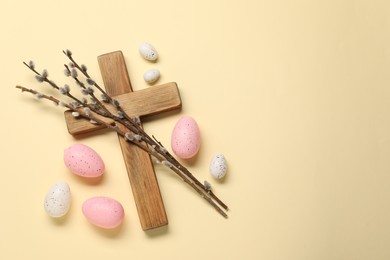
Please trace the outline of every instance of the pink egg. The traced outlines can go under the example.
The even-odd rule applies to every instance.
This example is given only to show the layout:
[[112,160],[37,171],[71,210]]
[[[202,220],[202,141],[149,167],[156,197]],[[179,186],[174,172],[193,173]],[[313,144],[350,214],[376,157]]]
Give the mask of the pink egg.
[[171,146],[174,153],[179,157],[183,159],[188,159],[194,157],[198,152],[200,148],[201,139],[200,138],[200,131],[197,123],[192,117],[188,116],[184,116],[179,119],[174,128],[172,133],[171,140]]
[[66,166],[70,169],[70,171],[77,175],[84,177],[92,178],[101,176],[104,173],[105,167],[104,163],[99,154],[91,148],[85,145],[81,144],[75,144],[64,150],[64,162]]
[[82,207],[82,211],[84,215],[90,223],[99,227],[107,229],[111,229],[117,227],[122,223],[124,216],[124,211],[123,207],[119,202],[114,199],[107,197],[102,196],[93,197],[88,199],[83,203]]

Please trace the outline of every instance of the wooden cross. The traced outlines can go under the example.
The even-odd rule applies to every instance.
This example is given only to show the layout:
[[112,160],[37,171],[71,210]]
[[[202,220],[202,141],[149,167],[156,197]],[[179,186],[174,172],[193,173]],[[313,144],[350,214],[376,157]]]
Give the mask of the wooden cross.
[[[133,92],[122,51],[118,51],[99,56],[98,61],[107,94],[119,101],[125,112],[132,116],[146,116],[176,109],[181,107],[181,101],[179,92],[176,83],[169,83]],[[163,226],[168,224],[168,222],[163,203],[151,159],[148,153],[126,141],[120,136],[118,136],[125,162],[142,229],[147,230]],[[69,133],[73,135],[90,132],[102,128],[102,126],[91,124],[84,120],[79,120],[74,118],[68,110],[65,115]],[[111,120],[104,118],[100,118],[109,122]]]

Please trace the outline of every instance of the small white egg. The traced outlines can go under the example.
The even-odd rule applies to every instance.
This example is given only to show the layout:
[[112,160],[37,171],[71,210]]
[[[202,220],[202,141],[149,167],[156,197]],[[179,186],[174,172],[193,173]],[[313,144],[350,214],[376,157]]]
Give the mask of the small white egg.
[[210,168],[210,173],[214,178],[219,179],[223,178],[226,174],[227,170],[227,165],[226,160],[223,154],[217,154],[211,159],[209,170]]
[[157,60],[158,56],[158,54],[156,50],[151,44],[147,43],[142,43],[139,47],[139,52],[143,58],[150,61],[154,61]]
[[46,195],[44,202],[44,208],[48,215],[52,217],[58,218],[63,216],[69,211],[71,202],[71,194],[69,186],[66,182],[62,181],[60,181],[51,186]]
[[145,81],[150,84],[151,84],[155,82],[159,79],[160,75],[160,71],[157,69],[150,69],[146,71],[143,76]]

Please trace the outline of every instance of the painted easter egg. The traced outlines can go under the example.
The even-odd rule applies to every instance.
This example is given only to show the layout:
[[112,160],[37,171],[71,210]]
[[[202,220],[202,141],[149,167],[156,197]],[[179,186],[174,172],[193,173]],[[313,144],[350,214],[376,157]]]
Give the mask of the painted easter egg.
[[110,229],[118,227],[122,223],[124,216],[124,210],[122,205],[116,200],[109,197],[99,196],[87,199],[82,206],[82,211],[84,215],[90,223],[101,228]]
[[71,194],[69,186],[65,181],[59,181],[49,188],[46,194],[44,201],[44,208],[47,214],[52,217],[58,218],[63,216],[69,211],[71,203]]
[[214,178],[219,179],[223,178],[226,174],[227,170],[227,165],[226,160],[223,154],[216,154],[212,159],[209,167],[210,173]]
[[139,52],[141,56],[145,59],[150,61],[154,61],[157,60],[158,56],[157,50],[150,44],[145,42],[145,43],[140,44],[139,48]]
[[159,79],[160,75],[160,71],[157,69],[150,69],[146,71],[143,76],[145,81],[150,84],[151,84],[155,82]]
[[171,139],[171,146],[174,153],[180,158],[184,159],[188,159],[194,157],[198,152],[200,148],[201,141],[200,136],[200,131],[197,123],[192,117],[188,116],[184,116],[178,120],[172,132]]
[[83,177],[92,178],[101,176],[104,172],[105,168],[105,164],[100,156],[96,151],[89,147],[85,145],[81,144],[75,144],[65,149],[64,154],[64,162],[66,166],[69,170],[75,174]]

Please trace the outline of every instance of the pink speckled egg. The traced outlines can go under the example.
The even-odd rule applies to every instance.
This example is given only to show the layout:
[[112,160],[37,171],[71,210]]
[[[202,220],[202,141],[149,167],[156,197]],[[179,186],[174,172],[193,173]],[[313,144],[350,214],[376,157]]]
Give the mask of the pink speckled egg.
[[178,120],[173,130],[171,138],[171,146],[174,153],[179,157],[183,159],[188,159],[194,157],[198,153],[200,146],[201,141],[200,136],[200,131],[197,123],[192,117],[188,116],[184,116]]
[[117,200],[107,197],[102,196],[93,197],[88,199],[83,203],[82,207],[82,211],[84,215],[90,223],[101,228],[110,229],[118,227],[122,223],[124,216],[124,211],[123,207]]
[[71,172],[75,174],[83,177],[92,178],[101,176],[104,173],[105,167],[104,163],[98,153],[91,148],[85,145],[81,144],[75,144],[65,149],[64,154],[64,162],[67,168],[69,168]]

